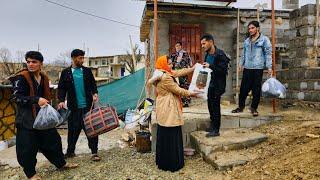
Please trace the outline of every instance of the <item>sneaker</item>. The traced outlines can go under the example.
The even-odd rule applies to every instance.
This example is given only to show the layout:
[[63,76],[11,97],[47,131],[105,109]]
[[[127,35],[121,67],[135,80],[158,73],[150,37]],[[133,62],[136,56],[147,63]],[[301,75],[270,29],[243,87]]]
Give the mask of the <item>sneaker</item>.
[[243,108],[238,107],[238,108],[235,109],[230,112],[232,113],[239,113],[243,112]]
[[65,159],[72,158],[74,158],[76,156],[75,153],[66,153],[64,156]]

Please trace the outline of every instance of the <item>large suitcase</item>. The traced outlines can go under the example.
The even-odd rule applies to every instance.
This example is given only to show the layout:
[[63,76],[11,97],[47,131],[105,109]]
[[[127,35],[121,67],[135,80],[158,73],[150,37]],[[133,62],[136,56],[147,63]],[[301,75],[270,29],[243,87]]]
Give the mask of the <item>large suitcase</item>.
[[87,136],[90,137],[94,137],[117,128],[119,125],[119,121],[118,116],[114,107],[110,106],[100,106],[100,105],[93,108],[93,106],[92,106],[89,112],[85,114],[84,121],[85,131]]

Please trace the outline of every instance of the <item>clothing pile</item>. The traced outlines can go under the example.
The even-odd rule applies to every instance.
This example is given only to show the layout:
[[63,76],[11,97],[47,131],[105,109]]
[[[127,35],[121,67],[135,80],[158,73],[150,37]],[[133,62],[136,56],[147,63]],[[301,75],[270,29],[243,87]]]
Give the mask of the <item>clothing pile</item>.
[[125,116],[125,127],[126,129],[130,129],[135,127],[139,124],[143,126],[144,126],[148,125],[149,121],[149,118],[153,109],[153,100],[149,98],[148,98],[144,100],[143,108],[138,108],[135,110],[128,109]]

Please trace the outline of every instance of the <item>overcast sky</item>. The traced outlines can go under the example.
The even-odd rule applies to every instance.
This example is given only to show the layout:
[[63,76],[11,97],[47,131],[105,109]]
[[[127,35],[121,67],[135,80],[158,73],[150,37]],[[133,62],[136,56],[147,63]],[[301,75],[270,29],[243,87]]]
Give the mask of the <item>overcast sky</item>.
[[[139,28],[120,24],[92,17],[57,6],[49,3],[44,0],[0,0],[0,20],[1,24],[0,31],[0,48],[5,47],[9,49],[14,56],[16,51],[20,51],[37,50],[39,44],[40,50],[47,60],[53,60],[62,52],[75,48],[89,48],[89,56],[113,55],[125,53],[130,48],[129,39],[130,34],[134,43],[139,43],[141,50],[144,46],[139,41]],[[50,0],[52,1],[103,17],[139,26],[145,2],[137,0]],[[257,2],[261,3],[270,2],[270,0],[239,0],[234,6],[241,7],[253,7]],[[316,0],[300,0],[300,5],[312,2]],[[281,9],[281,0],[275,0],[277,9]]]

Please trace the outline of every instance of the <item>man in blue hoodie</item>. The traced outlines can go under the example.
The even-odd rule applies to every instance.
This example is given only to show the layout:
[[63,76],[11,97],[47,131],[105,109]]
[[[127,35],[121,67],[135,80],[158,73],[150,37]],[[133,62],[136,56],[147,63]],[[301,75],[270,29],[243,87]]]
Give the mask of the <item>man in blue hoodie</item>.
[[239,107],[233,110],[232,109],[232,113],[238,113],[242,112],[245,106],[245,102],[248,94],[251,90],[252,92],[253,98],[250,110],[253,116],[258,116],[258,112],[257,109],[260,101],[261,91],[261,86],[263,75],[263,71],[266,67],[270,76],[272,75],[272,47],[269,38],[260,33],[260,27],[259,22],[255,21],[251,21],[248,25],[248,29],[250,36],[244,42],[243,54],[240,60],[239,66],[239,70],[243,72],[242,80],[240,89],[239,102]]

